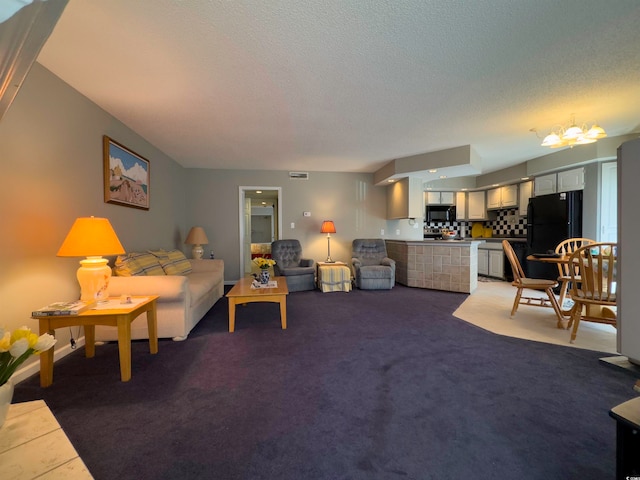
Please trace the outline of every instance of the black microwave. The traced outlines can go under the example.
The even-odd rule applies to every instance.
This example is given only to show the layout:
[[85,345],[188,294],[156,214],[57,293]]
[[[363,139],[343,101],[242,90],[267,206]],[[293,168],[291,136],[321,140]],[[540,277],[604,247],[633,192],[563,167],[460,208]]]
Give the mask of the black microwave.
[[432,205],[426,207],[426,216],[427,222],[451,222],[456,220],[455,206]]

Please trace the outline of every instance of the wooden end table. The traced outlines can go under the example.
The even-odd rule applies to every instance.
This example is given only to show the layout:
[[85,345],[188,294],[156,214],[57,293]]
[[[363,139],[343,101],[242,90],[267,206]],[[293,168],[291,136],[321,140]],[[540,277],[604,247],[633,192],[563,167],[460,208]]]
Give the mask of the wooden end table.
[[[133,301],[144,299],[132,305],[121,304],[119,299],[111,298],[106,307],[98,305],[96,309],[87,310],[77,315],[43,316],[31,317],[39,321],[39,334],[49,333],[55,336],[55,329],[73,326],[83,326],[85,335],[85,358],[92,358],[95,354],[95,325],[117,326],[121,381],[125,382],[131,380],[131,323],[141,314],[146,312],[149,337],[150,354],[158,353],[156,306],[157,295],[141,297],[132,297]],[[41,387],[49,387],[53,382],[53,358],[55,349],[51,348],[40,354],[40,381]]]
[[245,277],[240,279],[226,295],[229,302],[229,332],[233,333],[235,329],[235,313],[237,304],[244,304],[254,302],[272,302],[279,303],[280,307],[281,326],[283,330],[287,328],[286,309],[286,297],[289,293],[285,277],[273,277],[272,280],[277,282],[277,288],[262,288],[252,289],[251,285],[254,279],[251,277]]

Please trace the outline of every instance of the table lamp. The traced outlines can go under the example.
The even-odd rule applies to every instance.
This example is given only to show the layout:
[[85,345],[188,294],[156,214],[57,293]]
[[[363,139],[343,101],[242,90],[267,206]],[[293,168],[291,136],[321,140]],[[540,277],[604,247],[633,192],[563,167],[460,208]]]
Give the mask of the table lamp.
[[95,301],[106,301],[108,297],[108,287],[112,269],[108,265],[108,260],[101,257],[105,255],[123,255],[125,251],[108,219],[92,217],[82,217],[76,219],[58,252],[56,256],[65,257],[88,257],[80,262],[80,267],[77,271],[77,277],[81,290],[81,300],[90,302]]
[[206,233],[202,227],[197,226],[191,228],[184,243],[193,245],[192,251],[192,255],[194,259],[201,259],[203,255],[204,250],[201,244],[208,244],[208,239]]
[[321,233],[327,233],[328,250],[328,254],[327,258],[325,262],[328,263],[335,263],[335,261],[331,259],[330,252],[330,233],[336,233],[336,229],[333,221],[329,221],[325,220],[322,224],[321,229]]

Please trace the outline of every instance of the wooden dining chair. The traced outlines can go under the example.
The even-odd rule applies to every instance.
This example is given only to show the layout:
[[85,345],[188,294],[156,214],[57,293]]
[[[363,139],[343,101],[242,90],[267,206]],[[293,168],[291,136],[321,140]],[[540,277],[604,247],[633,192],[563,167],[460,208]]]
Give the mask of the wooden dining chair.
[[617,244],[613,242],[603,242],[583,246],[574,251],[569,260],[576,268],[570,269],[571,279],[571,297],[574,302],[569,325],[572,328],[570,342],[574,343],[580,322],[587,321],[611,325],[617,328],[616,285],[616,275],[617,267],[616,262]]
[[[563,241],[556,246],[555,251],[558,254],[570,256],[574,251],[583,246],[596,243],[594,240],[586,238],[570,238]],[[567,294],[569,285],[571,280],[570,265],[569,263],[561,264],[557,264],[559,272],[558,281],[560,285],[559,299],[558,302],[562,309]],[[579,276],[577,276],[575,281],[580,281]]]
[[[519,261],[509,241],[504,239],[502,242],[503,249],[511,265],[513,273],[513,280],[512,284],[517,290],[512,309],[511,316],[515,314],[520,304],[535,306],[552,307],[557,315],[559,328],[563,327],[562,323],[563,315],[553,290],[558,286],[558,282],[551,280],[530,278],[526,277]],[[540,297],[522,296],[525,289],[544,291],[548,298]]]

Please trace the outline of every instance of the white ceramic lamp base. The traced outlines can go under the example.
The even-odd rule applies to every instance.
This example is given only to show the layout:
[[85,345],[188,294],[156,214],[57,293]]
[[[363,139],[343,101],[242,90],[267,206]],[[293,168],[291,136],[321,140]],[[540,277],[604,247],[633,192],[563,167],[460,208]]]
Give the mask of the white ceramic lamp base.
[[93,301],[106,301],[109,295],[108,290],[109,282],[112,272],[108,265],[108,260],[98,256],[90,257],[80,261],[81,266],[77,272],[77,278],[81,288],[81,300],[90,302]]
[[194,245],[192,249],[192,255],[193,259],[202,259],[204,251],[203,247],[200,245]]

